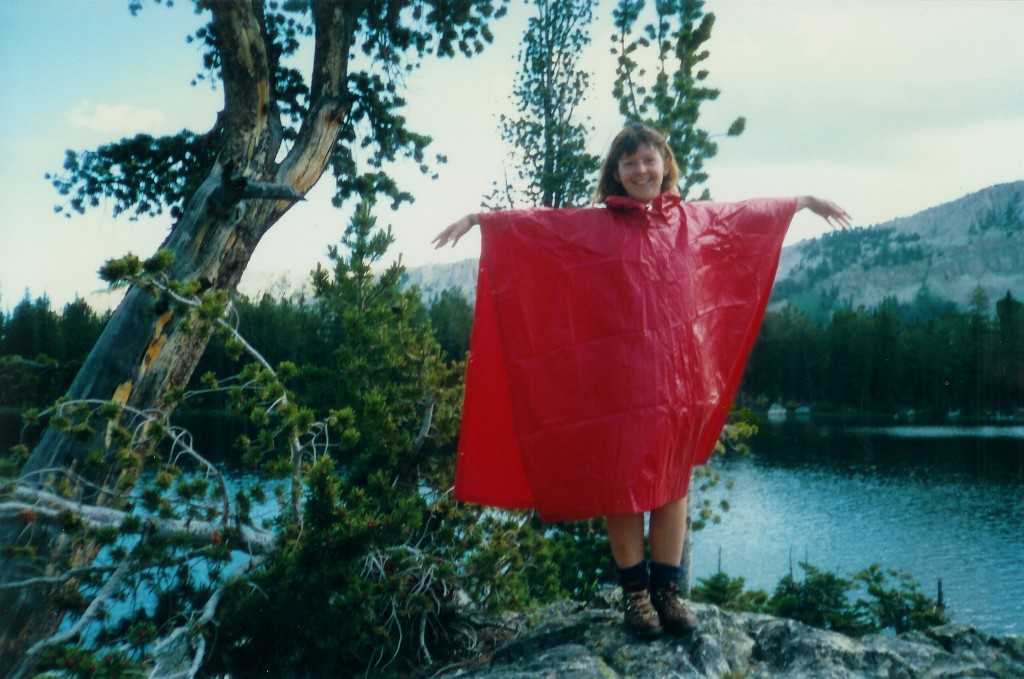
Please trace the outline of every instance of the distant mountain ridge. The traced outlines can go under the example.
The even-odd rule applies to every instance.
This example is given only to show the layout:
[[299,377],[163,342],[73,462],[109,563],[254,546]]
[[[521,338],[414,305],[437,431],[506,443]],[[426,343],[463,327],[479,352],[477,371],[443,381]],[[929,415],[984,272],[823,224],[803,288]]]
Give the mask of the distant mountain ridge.
[[978,286],[986,292],[992,304],[1009,291],[1019,299],[1024,297],[1024,181],[993,186],[912,215],[869,227],[828,233],[783,249],[771,302],[773,309],[789,303],[810,312],[816,307],[873,307],[889,296],[906,303],[923,293],[964,306]]
[[[783,249],[770,306],[776,310],[789,303],[815,315],[838,308],[874,307],[889,296],[906,303],[922,293],[965,307],[976,287],[985,290],[992,304],[1009,290],[1017,299],[1024,299],[1024,181],[993,186],[909,216],[871,226],[827,233],[821,237],[800,242]],[[470,300],[474,299],[478,261],[474,258],[448,264],[432,264],[408,269],[407,284],[419,286],[427,302],[447,288],[459,288]]]
[[472,258],[450,263],[439,263],[407,268],[405,282],[407,286],[415,285],[419,287],[423,300],[428,303],[446,289],[459,289],[471,303],[475,298],[476,286],[479,262],[479,258]]

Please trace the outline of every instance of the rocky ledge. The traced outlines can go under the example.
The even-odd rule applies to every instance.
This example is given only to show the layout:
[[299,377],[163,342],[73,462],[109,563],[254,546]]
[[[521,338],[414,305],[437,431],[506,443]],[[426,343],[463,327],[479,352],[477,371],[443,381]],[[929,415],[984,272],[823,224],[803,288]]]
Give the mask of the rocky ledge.
[[439,675],[464,679],[494,679],[695,678],[781,678],[806,679],[991,677],[1001,679],[1024,678],[1024,639],[1017,637],[991,637],[961,622],[900,635],[873,635],[855,639],[772,616],[725,611],[710,605],[692,604],[701,626],[690,637],[665,636],[650,642],[636,641],[624,631],[617,604],[619,592],[607,589],[587,605],[563,601],[526,616],[506,620],[505,629],[515,632],[474,665]]

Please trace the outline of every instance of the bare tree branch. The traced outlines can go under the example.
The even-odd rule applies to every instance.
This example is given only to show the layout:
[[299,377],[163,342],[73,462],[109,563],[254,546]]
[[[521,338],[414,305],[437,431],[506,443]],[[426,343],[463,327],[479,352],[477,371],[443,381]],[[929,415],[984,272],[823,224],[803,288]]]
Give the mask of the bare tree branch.
[[[206,602],[198,619],[176,628],[156,642],[151,651],[151,655],[155,660],[155,665],[149,675],[150,679],[169,679],[177,677],[186,677],[190,679],[198,675],[205,653],[205,638],[202,633],[202,628],[212,622],[226,590],[226,584],[217,588]],[[196,640],[195,651],[187,671],[181,670],[171,672],[161,664],[162,660],[166,662],[174,662],[171,653],[176,645],[184,642],[186,638]],[[266,556],[258,556],[247,561],[232,573],[231,578],[235,578],[245,574],[258,567],[266,560]]]
[[[26,510],[32,511],[37,518],[56,522],[63,521],[68,511],[78,518],[84,527],[94,530],[109,528],[122,529],[126,520],[137,517],[131,513],[116,509],[70,500],[26,484],[16,483],[11,491],[14,500],[0,502],[0,513],[17,513]],[[252,554],[270,554],[278,545],[273,533],[246,526],[239,526],[226,531],[223,524],[193,519],[172,519],[152,516],[144,518],[139,532],[145,531],[157,537],[188,537],[190,543],[196,546],[206,546],[220,539]]]
[[30,647],[12,675],[12,679],[21,679],[36,662],[40,654],[48,647],[66,643],[77,638],[101,611],[101,607],[105,604],[130,571],[132,561],[125,558],[104,585],[76,623],[66,631],[40,640]]

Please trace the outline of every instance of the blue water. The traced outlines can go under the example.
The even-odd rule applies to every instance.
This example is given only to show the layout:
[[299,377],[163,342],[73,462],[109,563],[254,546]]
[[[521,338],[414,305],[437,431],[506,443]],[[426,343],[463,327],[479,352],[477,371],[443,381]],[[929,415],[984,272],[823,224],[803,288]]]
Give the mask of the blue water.
[[[751,455],[718,463],[735,487],[715,492],[733,506],[720,523],[695,534],[692,562],[694,579],[713,575],[719,567],[733,577],[742,576],[749,587],[772,591],[779,579],[803,561],[847,576],[874,563],[908,572],[928,595],[935,596],[937,580],[942,580],[947,611],[954,620],[965,621],[991,634],[1024,634],[1024,428],[1019,426],[983,427],[949,426],[925,427],[860,426],[792,420],[778,424],[765,424],[753,442]],[[20,427],[17,417],[0,414],[0,446],[13,445]],[[227,450],[235,433],[216,417],[208,423],[190,423],[194,430],[214,429],[225,439],[219,445]]]
[[719,523],[694,534],[693,577],[707,577],[720,568],[732,577],[743,576],[748,586],[771,592],[780,578],[803,561],[847,576],[876,562],[911,574],[926,594],[935,597],[937,581],[941,578],[949,616],[994,634],[1024,634],[1024,432],[1021,428],[913,427],[842,427],[804,422],[766,426],[754,440],[751,455],[720,465],[735,488],[714,493],[729,500],[732,508]]

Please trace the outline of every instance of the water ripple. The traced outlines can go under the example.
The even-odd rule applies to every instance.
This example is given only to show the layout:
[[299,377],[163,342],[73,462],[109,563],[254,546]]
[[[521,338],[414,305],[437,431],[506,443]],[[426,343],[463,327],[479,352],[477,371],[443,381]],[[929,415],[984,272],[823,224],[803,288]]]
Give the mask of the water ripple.
[[[1024,476],[1014,471],[1020,463],[1011,449],[1009,482],[1001,466],[992,476],[961,459],[936,469],[936,458],[912,452],[906,460],[892,460],[896,454],[889,449],[866,461],[860,433],[839,441],[829,437],[787,438],[785,455],[762,454],[762,449],[775,450],[762,439],[755,440],[753,455],[724,465],[727,477],[736,483],[733,490],[714,491],[733,505],[722,523],[694,535],[693,571],[696,578],[709,576],[718,569],[719,548],[723,572],[746,579],[748,586],[772,591],[779,579],[803,561],[847,576],[874,563],[908,572],[928,595],[934,596],[940,578],[950,615],[994,634],[1024,634]],[[859,449],[837,451],[835,445],[849,446],[852,440]],[[927,431],[916,443],[933,438],[935,431]],[[821,453],[823,445],[833,454]]]

